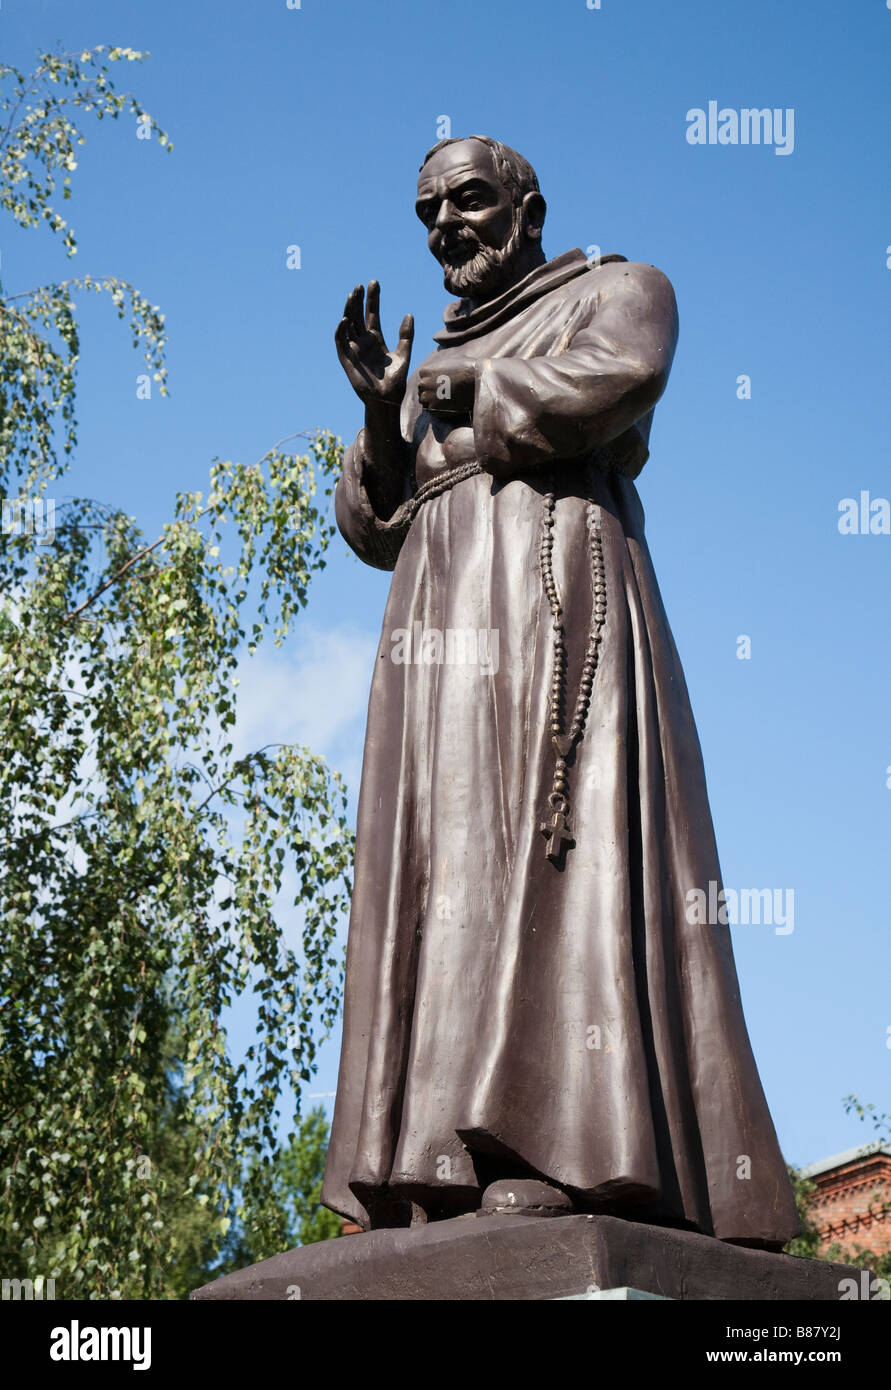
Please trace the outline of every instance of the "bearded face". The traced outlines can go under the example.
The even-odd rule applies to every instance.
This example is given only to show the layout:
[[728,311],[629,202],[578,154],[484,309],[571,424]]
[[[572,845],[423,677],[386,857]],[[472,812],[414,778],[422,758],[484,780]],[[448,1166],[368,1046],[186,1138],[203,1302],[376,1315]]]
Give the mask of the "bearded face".
[[518,260],[523,244],[523,232],[521,219],[516,209],[507,241],[500,247],[485,245],[468,226],[457,227],[451,235],[443,237],[438,256],[444,271],[444,286],[450,293],[463,298],[478,298],[491,295],[496,292],[503,281],[509,279]]
[[489,146],[473,137],[448,144],[430,156],[419,174],[416,213],[427,229],[428,247],[443,268],[445,288],[454,295],[480,303],[496,296],[543,260],[539,233],[544,216],[544,199],[528,192],[522,199],[500,174]]

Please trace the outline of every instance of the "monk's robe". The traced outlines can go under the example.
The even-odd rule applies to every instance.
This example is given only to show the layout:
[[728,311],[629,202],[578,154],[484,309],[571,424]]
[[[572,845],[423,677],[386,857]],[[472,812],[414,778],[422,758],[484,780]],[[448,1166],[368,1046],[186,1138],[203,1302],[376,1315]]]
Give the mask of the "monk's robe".
[[[365,484],[364,433],[347,451],[335,503],[340,531],[360,558],[393,574],[371,690],[359,807],[341,1061],[322,1201],[365,1227],[392,1223],[393,1199],[411,1200],[432,1219],[478,1207],[481,1187],[500,1176],[536,1175],[570,1192],[581,1209],[670,1224],[753,1245],[779,1245],[799,1229],[793,1197],[747,1035],[728,927],[690,914],[690,890],[720,892],[721,878],[701,754],[685,682],[644,537],[644,515],[633,480],[646,461],[652,410],[666,383],[678,332],[671,285],[656,268],[611,256],[595,267],[576,249],[537,268],[506,294],[476,309],[464,300],[450,306],[428,365],[444,378],[459,364],[475,364],[473,419],[435,417],[419,407],[416,376],[409,379],[400,420],[406,449],[405,497],[455,464],[474,457],[484,469],[412,509],[378,516]],[[540,569],[543,493],[554,491],[553,572],[565,616],[567,729],[575,704],[594,603],[587,499],[599,508],[606,587],[606,616],[587,722],[568,769],[572,846],[555,863],[542,833],[554,772],[549,703],[554,661],[553,624]],[[449,632],[485,634],[474,659],[449,640]]]

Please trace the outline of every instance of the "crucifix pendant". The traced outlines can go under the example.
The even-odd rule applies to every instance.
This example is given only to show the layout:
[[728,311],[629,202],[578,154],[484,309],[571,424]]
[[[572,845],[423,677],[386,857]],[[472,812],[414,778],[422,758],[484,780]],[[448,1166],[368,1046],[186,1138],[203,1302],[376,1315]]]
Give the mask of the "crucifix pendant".
[[554,811],[550,821],[540,824],[540,831],[547,839],[546,857],[555,863],[560,860],[565,846],[571,846],[574,842],[564,814],[559,811]]

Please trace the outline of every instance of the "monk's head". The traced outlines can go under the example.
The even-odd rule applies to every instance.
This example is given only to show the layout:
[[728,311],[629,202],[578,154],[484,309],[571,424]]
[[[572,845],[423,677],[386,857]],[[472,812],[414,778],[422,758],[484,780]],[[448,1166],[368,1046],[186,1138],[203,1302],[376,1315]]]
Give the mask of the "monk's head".
[[509,147],[484,136],[442,140],[428,152],[420,171],[416,210],[428,231],[428,246],[443,267],[445,288],[451,292],[481,303],[509,288],[545,259],[540,243],[546,208],[533,167],[520,155]]

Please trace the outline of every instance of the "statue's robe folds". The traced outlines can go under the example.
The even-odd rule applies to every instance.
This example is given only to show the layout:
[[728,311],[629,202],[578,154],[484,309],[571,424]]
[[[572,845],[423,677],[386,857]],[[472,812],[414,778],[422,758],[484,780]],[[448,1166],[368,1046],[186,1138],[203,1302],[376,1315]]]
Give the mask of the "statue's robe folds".
[[[701,753],[682,670],[653,573],[634,478],[647,459],[651,411],[666,382],[678,330],[673,291],[659,270],[613,257],[594,267],[576,250],[543,265],[502,297],[474,310],[465,301],[450,306],[430,364],[444,376],[459,361],[476,363],[473,421],[435,419],[418,405],[416,379],[409,379],[401,422],[413,466],[405,495],[454,463],[473,456],[487,469],[424,503],[409,526],[404,512],[379,517],[364,486],[363,433],[347,452],[336,500],[340,532],[363,561],[394,571],[371,691],[360,799],[340,1070],[322,1200],[363,1226],[392,1223],[392,1199],[411,1199],[433,1218],[475,1208],[486,1181],[526,1171],[570,1191],[582,1208],[684,1226],[740,1243],[779,1245],[799,1229],[792,1194],[748,1040],[728,927],[691,920],[688,891],[721,884]],[[553,568],[565,614],[569,727],[594,602],[584,500],[589,494],[600,508],[608,606],[589,715],[569,770],[570,823],[575,842],[558,865],[547,858],[542,828],[555,766],[548,705],[553,666],[552,621],[541,578],[542,491],[556,490]],[[484,632],[482,661],[448,660],[448,632]]]

